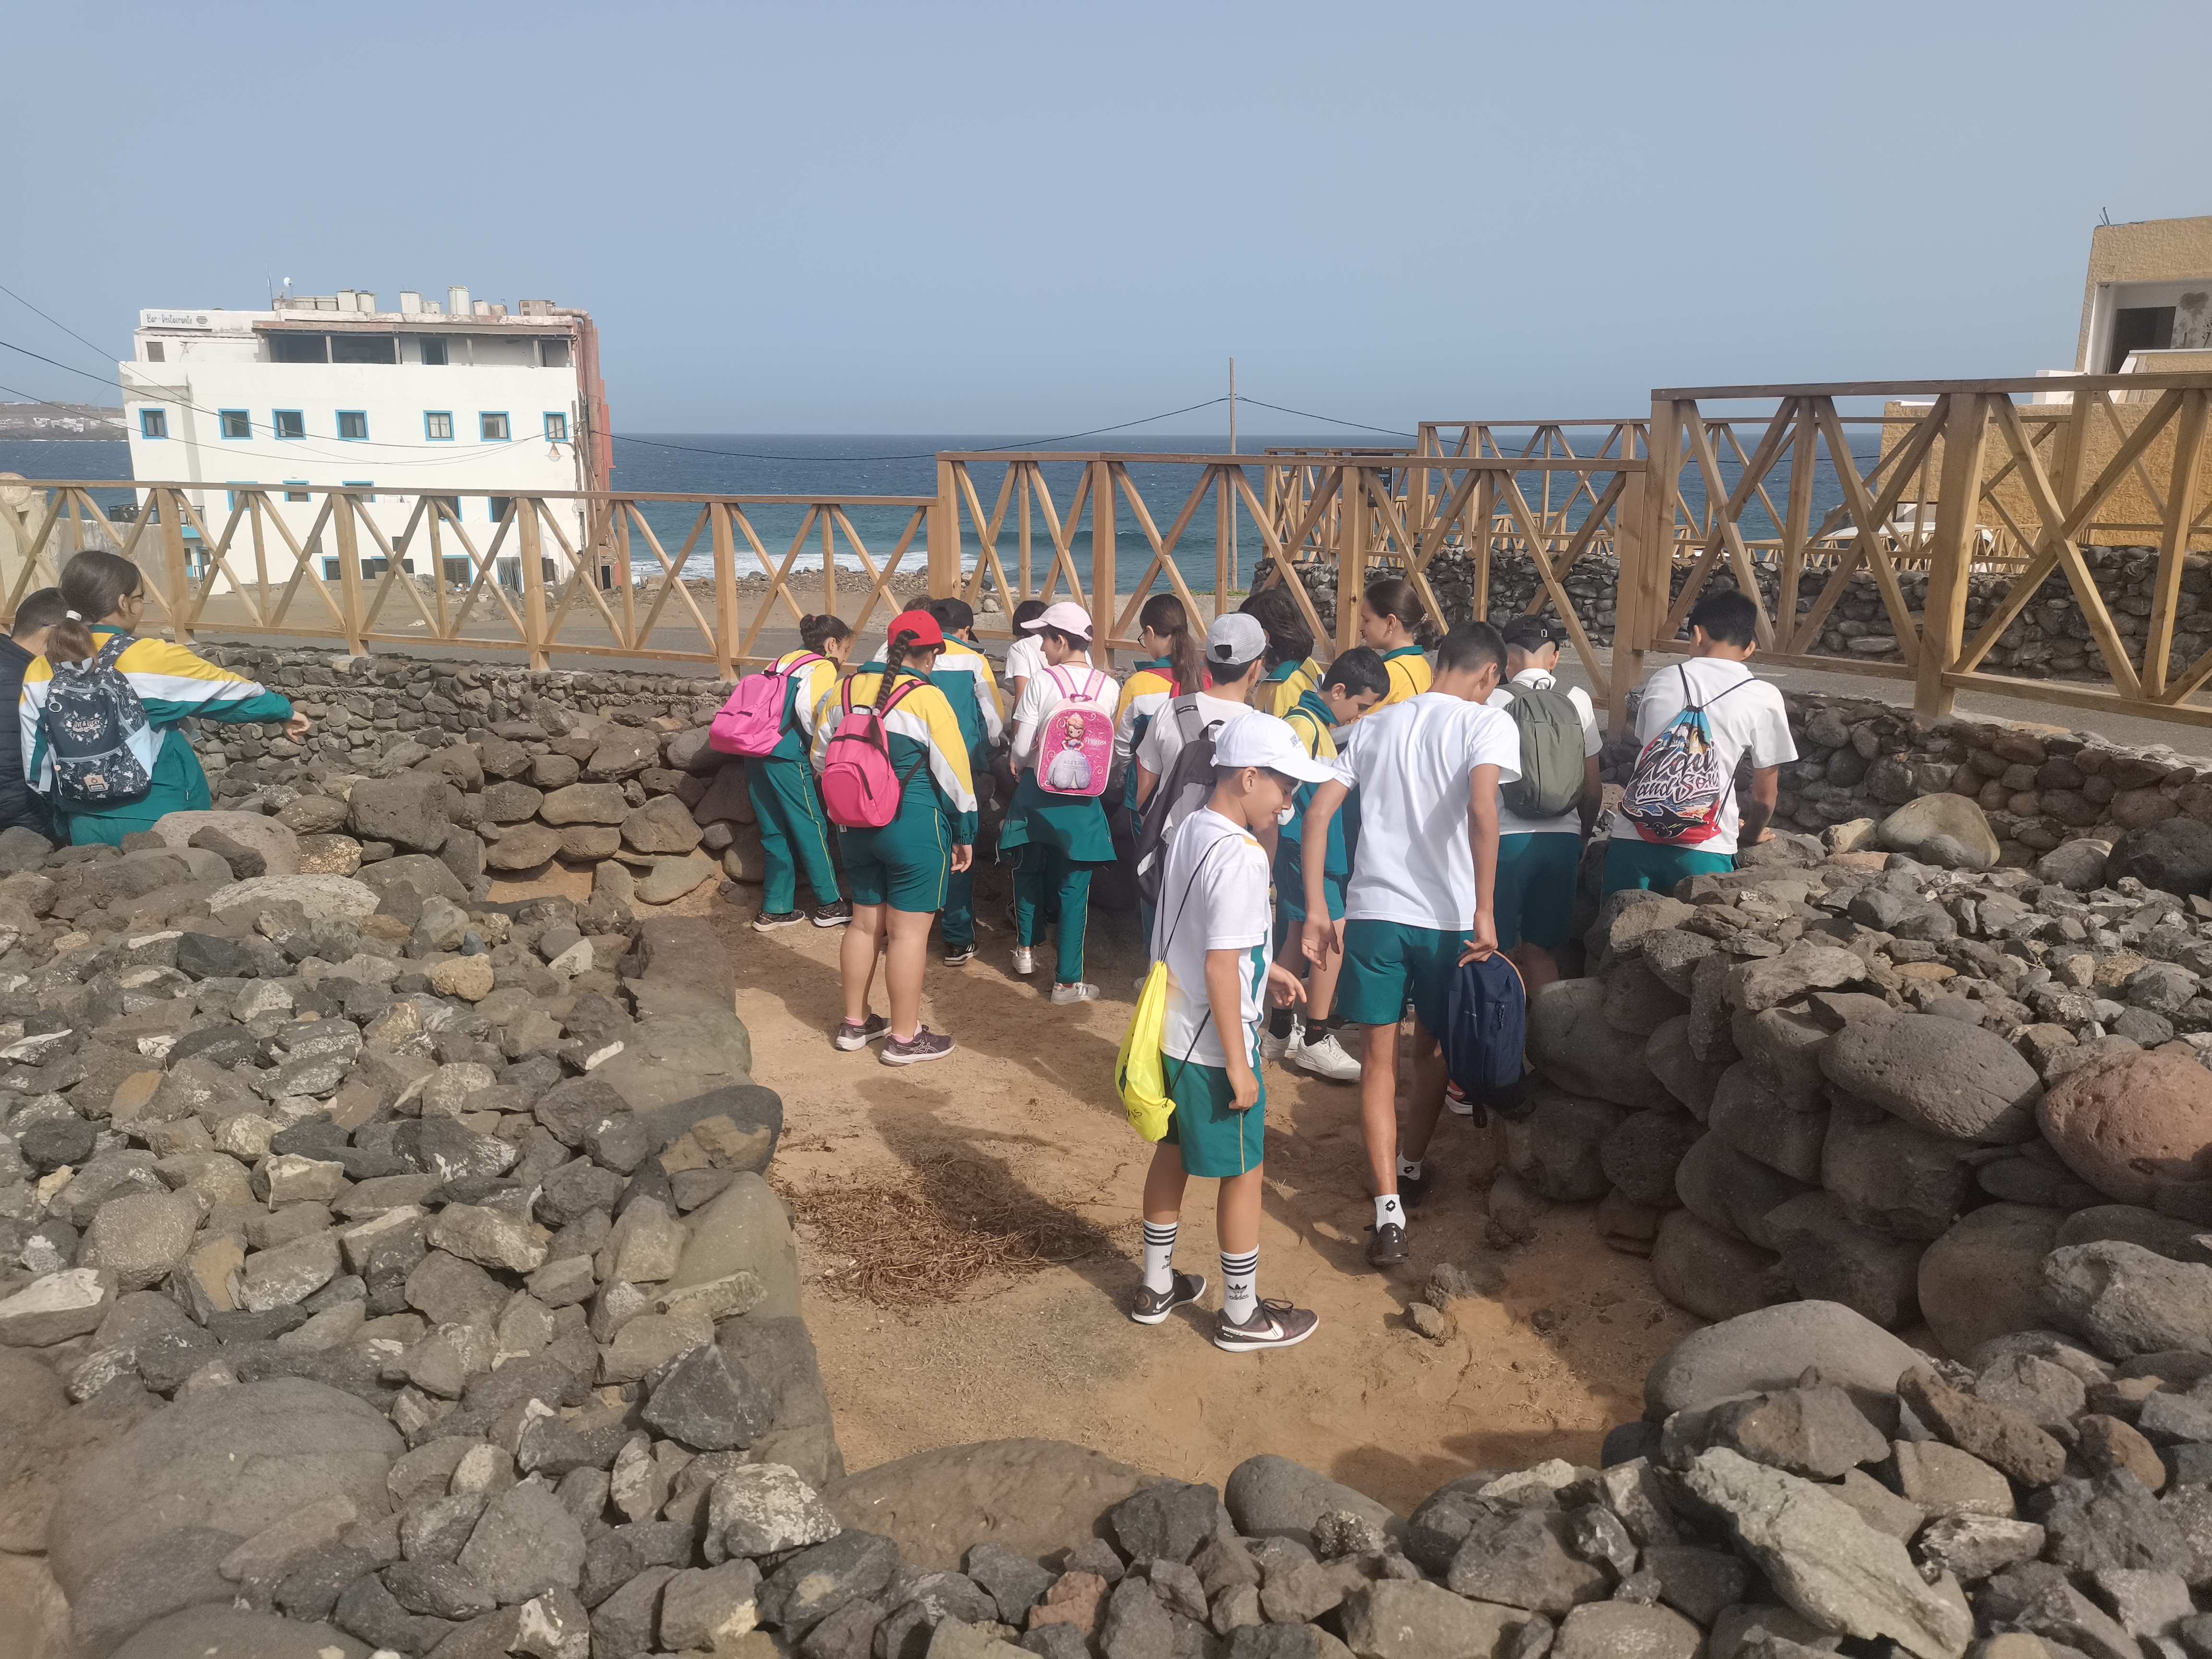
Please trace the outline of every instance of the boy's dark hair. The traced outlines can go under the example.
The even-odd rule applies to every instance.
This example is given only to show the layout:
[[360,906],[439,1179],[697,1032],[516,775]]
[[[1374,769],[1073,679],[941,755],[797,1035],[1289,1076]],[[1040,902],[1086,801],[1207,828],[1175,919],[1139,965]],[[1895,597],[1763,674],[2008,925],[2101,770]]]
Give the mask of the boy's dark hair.
[[1739,648],[1755,642],[1759,610],[1756,602],[1739,590],[1730,589],[1709,592],[1699,599],[1686,617],[1692,628],[1702,628],[1711,640]]
[[972,607],[963,599],[954,596],[929,599],[925,608],[947,635],[971,629],[975,617]]
[[11,636],[19,639],[39,629],[49,628],[64,620],[68,606],[58,588],[47,586],[27,595],[19,605],[10,629]]
[[1088,652],[1092,639],[1087,635],[1079,635],[1054,627],[1048,627],[1035,632],[1040,640],[1048,639],[1059,641],[1065,647]]
[[[1218,787],[1234,778],[1247,768],[1224,765],[1217,763],[1212,769],[1212,779],[1214,787]],[[1298,781],[1267,768],[1257,769],[1273,778],[1286,790],[1295,793],[1301,786]]]
[[1565,635],[1563,629],[1537,615],[1522,613],[1509,620],[1499,630],[1502,639],[1508,647],[1533,655],[1549,647],[1559,647]]
[[1238,610],[1260,622],[1268,638],[1263,657],[1270,670],[1285,663],[1300,663],[1310,656],[1315,644],[1313,635],[1286,587],[1278,585],[1251,592]]
[[1387,667],[1380,653],[1370,647],[1358,647],[1339,654],[1329,665],[1322,681],[1322,688],[1338,684],[1352,696],[1370,691],[1387,696],[1389,688]]
[[1487,661],[1503,678],[1506,664],[1504,642],[1497,629],[1486,622],[1474,621],[1454,626],[1437,645],[1437,667],[1439,673],[1478,670]]
[[1042,601],[1036,599],[1027,599],[1018,604],[1012,614],[1012,622],[1018,637],[1024,624],[1043,615],[1048,607]]

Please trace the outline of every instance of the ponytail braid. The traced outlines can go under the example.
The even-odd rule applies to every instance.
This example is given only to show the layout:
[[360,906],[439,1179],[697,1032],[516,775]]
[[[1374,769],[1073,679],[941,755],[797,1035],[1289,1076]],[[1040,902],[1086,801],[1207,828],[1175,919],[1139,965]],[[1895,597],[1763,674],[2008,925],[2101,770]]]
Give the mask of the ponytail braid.
[[885,667],[876,692],[874,705],[879,712],[886,706],[905,656],[918,636],[910,630],[902,630],[887,643],[884,658]]

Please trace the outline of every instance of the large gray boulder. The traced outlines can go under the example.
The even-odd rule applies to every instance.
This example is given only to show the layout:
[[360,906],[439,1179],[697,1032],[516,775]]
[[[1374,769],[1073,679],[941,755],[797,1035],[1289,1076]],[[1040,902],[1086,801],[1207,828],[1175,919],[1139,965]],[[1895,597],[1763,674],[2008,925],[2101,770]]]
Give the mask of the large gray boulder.
[[1908,1345],[1850,1309],[1832,1302],[1802,1301],[1762,1309],[1705,1328],[1683,1338],[1650,1368],[1644,1382],[1645,1416],[1660,1422],[1676,1411],[1709,1405],[1734,1395],[1794,1388],[1806,1370],[1818,1368],[1825,1379],[1859,1395],[1893,1395],[1899,1376],[1922,1360]]
[[2137,1244],[2110,1240],[2057,1248],[2044,1260],[2042,1305],[2049,1323],[2081,1336],[2109,1359],[2122,1360],[2141,1354],[2179,1351],[2212,1355],[2212,1267],[2173,1261]]
[[1540,1083],[1534,1091],[1534,1108],[1525,1118],[1504,1123],[1504,1155],[1509,1166],[1534,1193],[1554,1202],[1586,1202],[1601,1198],[1611,1183],[1601,1164],[1601,1148],[1628,1114],[1606,1100],[1579,1097]]
[[843,1526],[890,1538],[908,1562],[933,1571],[957,1571],[969,1548],[994,1540],[1032,1560],[1108,1535],[1106,1512],[1162,1479],[1071,1443],[1050,1440],[1009,1439],[927,1450],[835,1482],[821,1494]]
[[1605,985],[1593,978],[1563,980],[1540,988],[1528,1001],[1527,1050],[1540,1069],[1567,1093],[1607,1101],[1633,1109],[1667,1105],[1674,1098],[1644,1061],[1644,1036],[1615,1030],[1604,1018]]
[[1853,1022],[1832,1038],[1821,1053],[1822,1072],[1838,1087],[1933,1134],[1989,1145],[2026,1140],[2036,1132],[2033,1113],[2042,1091],[2034,1068],[2001,1037],[1977,1025],[1928,1015],[1903,1014],[1887,1020]]
[[2193,817],[2180,816],[2130,830],[2113,846],[2104,869],[2104,884],[2110,886],[2131,875],[2148,887],[2179,895],[2202,894],[2212,887],[2212,825]]
[[1727,1320],[1764,1306],[1773,1297],[1769,1279],[1778,1261],[1775,1254],[1711,1228],[1686,1209],[1673,1209],[1660,1220],[1650,1257],[1654,1284],[1668,1300],[1707,1320]]
[[1724,1447],[1699,1453],[1685,1479],[1695,1497],[1727,1516],[1740,1549],[1759,1568],[1784,1601],[1820,1627],[1869,1640],[1887,1637],[1921,1659],[1958,1659],[1973,1634],[1973,1618],[1954,1579],[1931,1586],[1922,1579],[1901,1540],[1869,1525],[1856,1510],[1824,1487],[1778,1470],[1766,1468]]
[[302,1622],[228,1607],[200,1607],[149,1624],[114,1652],[113,1659],[369,1659],[369,1646],[323,1622]]
[[147,1419],[76,1472],[56,1501],[47,1537],[53,1574],[72,1600],[104,1564],[183,1528],[200,1528],[248,1539],[310,1504],[337,1497],[349,1498],[363,1518],[389,1512],[386,1473],[405,1445],[377,1408],[352,1395],[303,1378],[276,1377],[194,1395]]
[[1962,1359],[1994,1338],[2036,1326],[2040,1321],[2044,1258],[2054,1246],[2063,1211],[2002,1202],[1985,1205],[1963,1216],[1924,1252],[1918,1268],[1918,1297],[1923,1317],[1950,1357]]
[[1378,1501],[1284,1456],[1265,1454],[1247,1459],[1232,1471],[1223,1490],[1223,1502],[1241,1535],[1251,1538],[1286,1537],[1310,1545],[1312,1525],[1323,1513],[1348,1510],[1375,1524],[1393,1539],[1403,1539],[1406,1522]]

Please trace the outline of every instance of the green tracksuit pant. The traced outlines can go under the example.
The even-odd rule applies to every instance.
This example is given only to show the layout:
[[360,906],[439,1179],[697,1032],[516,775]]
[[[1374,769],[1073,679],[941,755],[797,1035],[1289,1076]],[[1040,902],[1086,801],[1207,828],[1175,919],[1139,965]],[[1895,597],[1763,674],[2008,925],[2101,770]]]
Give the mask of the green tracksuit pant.
[[1055,983],[1072,984],[1082,981],[1089,887],[1093,870],[1089,863],[1074,861],[1055,847],[1031,842],[1016,848],[1014,880],[1018,943],[1032,946],[1037,943],[1052,906],[1057,905],[1057,956]]
[[796,909],[796,879],[802,868],[818,906],[836,902],[842,897],[829,843],[829,823],[809,762],[769,757],[747,761],[747,790],[755,808],[767,866],[763,891],[763,911],[775,915]]

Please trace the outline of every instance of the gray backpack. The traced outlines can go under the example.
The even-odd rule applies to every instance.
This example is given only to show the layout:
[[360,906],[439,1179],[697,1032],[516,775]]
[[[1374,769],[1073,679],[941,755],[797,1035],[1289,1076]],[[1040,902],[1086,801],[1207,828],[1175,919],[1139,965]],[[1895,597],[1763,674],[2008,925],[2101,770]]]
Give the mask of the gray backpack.
[[1508,682],[1503,688],[1511,700],[1510,712],[1521,743],[1521,778],[1501,787],[1504,806],[1522,818],[1553,818],[1575,808],[1582,801],[1585,775],[1584,735],[1578,709],[1565,691]]
[[118,631],[88,662],[56,664],[41,716],[54,773],[54,798],[64,810],[91,811],[137,799],[149,793],[151,780],[130,747],[130,738],[149,724],[138,696],[115,663],[134,639]]

